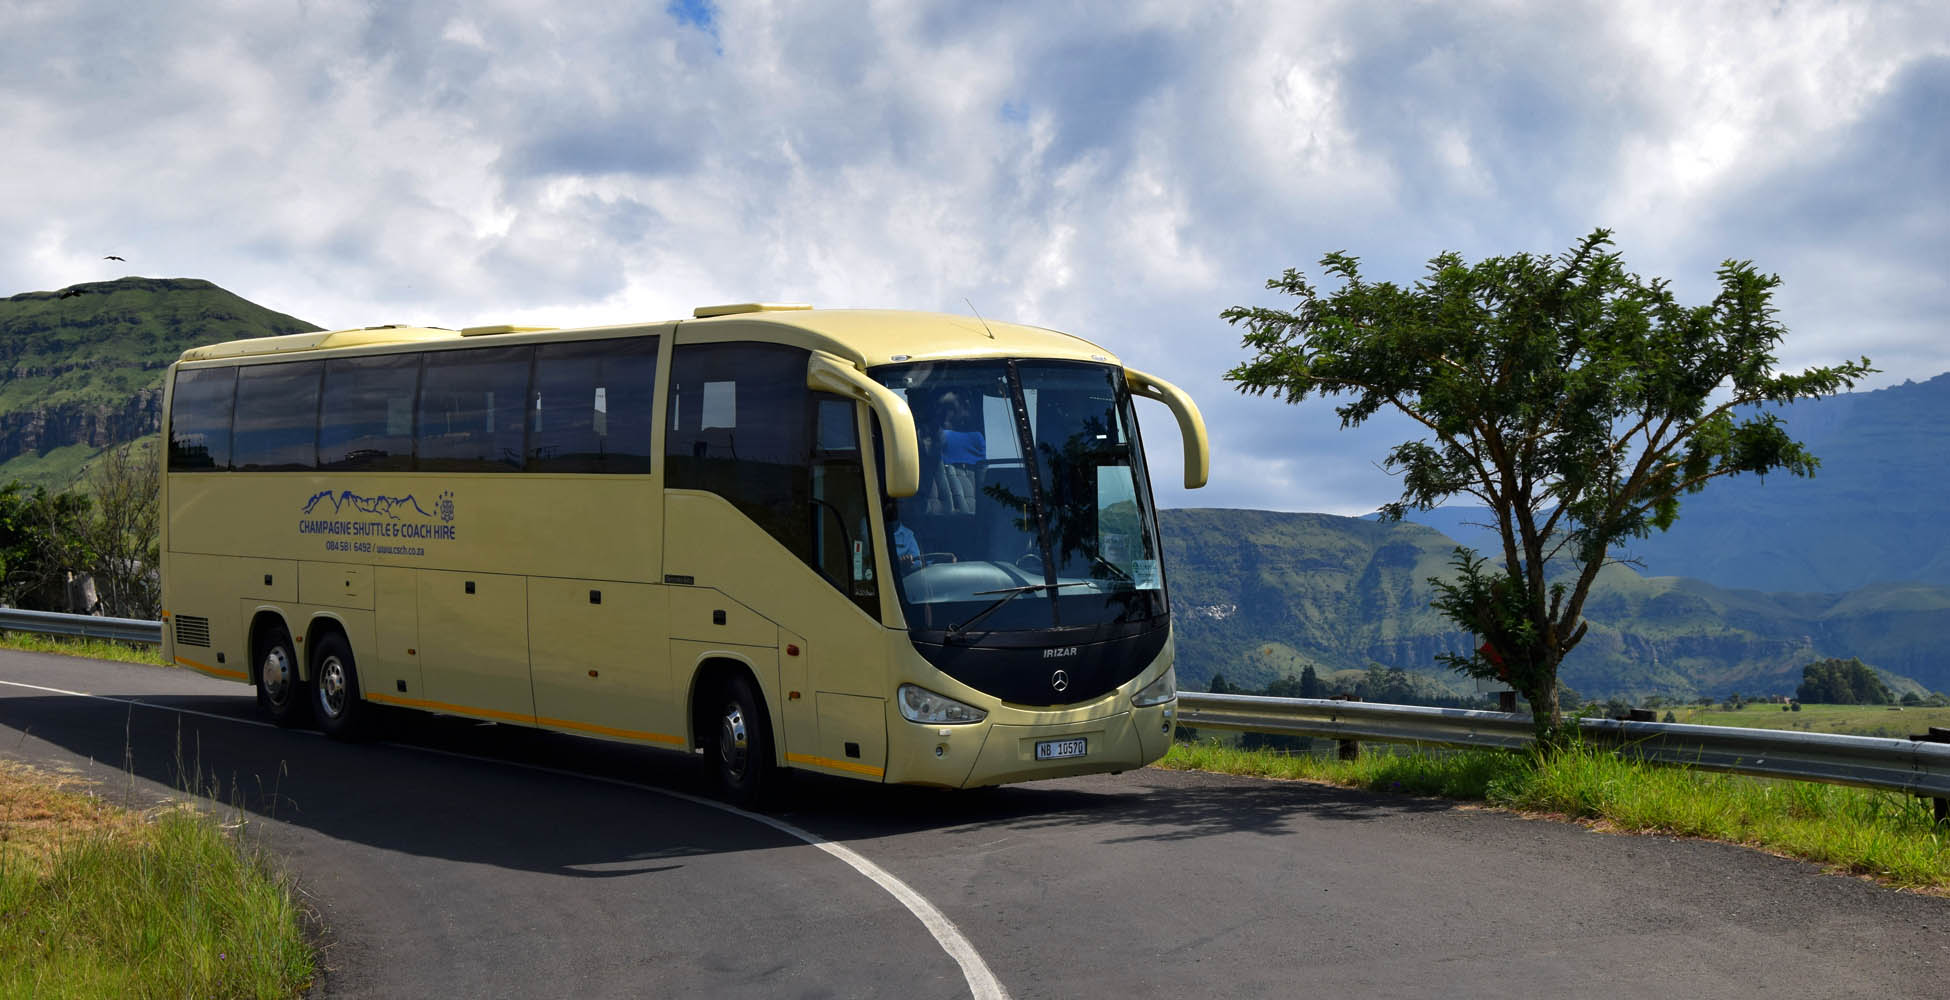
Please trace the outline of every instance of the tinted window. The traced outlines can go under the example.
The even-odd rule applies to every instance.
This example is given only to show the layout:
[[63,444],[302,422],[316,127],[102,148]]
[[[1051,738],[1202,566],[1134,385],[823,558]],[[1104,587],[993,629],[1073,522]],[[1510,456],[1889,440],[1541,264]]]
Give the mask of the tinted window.
[[245,366],[238,370],[235,419],[233,467],[241,471],[310,470],[316,465],[316,424],[322,361]]
[[237,371],[234,367],[177,371],[172,392],[168,467],[172,471],[220,471],[229,469],[231,454],[231,426]]
[[520,468],[524,452],[522,402],[526,394],[533,350],[525,347],[439,351],[426,354],[418,413],[417,448],[419,469],[430,471],[506,471]]
[[875,549],[870,540],[869,508],[853,402],[827,393],[814,393],[815,431],[811,473],[812,502],[815,512],[812,528],[812,564],[830,583],[854,600],[864,611],[877,618],[880,614]]
[[812,543],[811,442],[806,350],[770,344],[679,345],[674,351],[665,476],[668,488],[707,490],[724,497],[793,552],[817,566]]
[[326,362],[318,431],[319,467],[324,469],[401,470],[411,469],[413,409],[419,369],[418,355],[334,359]]
[[529,409],[528,470],[538,472],[604,473],[645,473],[650,472],[657,343],[656,338],[636,338],[544,345],[537,349],[534,381]]

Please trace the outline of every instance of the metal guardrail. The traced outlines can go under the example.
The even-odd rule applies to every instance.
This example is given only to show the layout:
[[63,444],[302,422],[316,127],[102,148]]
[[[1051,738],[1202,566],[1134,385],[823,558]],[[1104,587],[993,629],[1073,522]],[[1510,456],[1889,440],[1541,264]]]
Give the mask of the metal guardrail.
[[[1751,775],[1808,780],[1893,790],[1938,799],[1950,798],[1950,743],[1772,730],[1584,718],[1579,722],[1585,739],[1656,761]],[[1522,748],[1533,740],[1532,720],[1523,714],[1317,699],[1281,698],[1179,691],[1179,723],[1200,728],[1279,735],[1467,747]],[[0,630],[87,637],[138,643],[161,643],[162,622],[0,608]]]
[[[1579,722],[1585,740],[1655,761],[1750,775],[1796,779],[1893,790],[1938,799],[1950,797],[1950,744],[1886,738],[1667,723],[1585,719]],[[1280,735],[1470,747],[1519,748],[1530,744],[1534,736],[1531,717],[1521,714],[1341,701],[1179,691],[1179,723],[1198,728]]]
[[160,644],[162,623],[154,621],[25,610],[13,608],[0,608],[0,631],[17,631],[104,639],[127,642]]

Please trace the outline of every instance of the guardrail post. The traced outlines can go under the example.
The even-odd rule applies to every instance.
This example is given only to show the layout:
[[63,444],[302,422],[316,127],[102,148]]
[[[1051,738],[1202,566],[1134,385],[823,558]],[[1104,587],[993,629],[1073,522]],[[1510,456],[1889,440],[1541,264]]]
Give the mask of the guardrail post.
[[[1358,741],[1353,739],[1339,739],[1338,744],[1338,759],[1344,761],[1352,761],[1358,759],[1360,752],[1360,745]],[[1362,701],[1360,697],[1352,695],[1335,695],[1332,700],[1355,702]]]
[[[1950,727],[1933,727],[1923,734],[1912,734],[1911,739],[1919,742],[1950,743]],[[1950,799],[1936,796],[1933,800],[1934,810],[1934,823],[1938,826],[1950,825]]]

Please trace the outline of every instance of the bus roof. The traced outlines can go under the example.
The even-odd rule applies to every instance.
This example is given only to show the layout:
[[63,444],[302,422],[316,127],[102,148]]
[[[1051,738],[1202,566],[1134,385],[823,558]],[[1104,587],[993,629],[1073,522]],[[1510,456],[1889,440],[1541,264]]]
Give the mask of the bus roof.
[[[816,310],[804,306],[752,304],[699,307],[698,318],[676,322],[678,343],[715,342],[761,339],[826,351],[870,368],[886,363],[1010,357],[1044,357],[1119,364],[1109,351],[1081,338],[1042,328],[949,314],[892,310]],[[428,327],[386,326],[239,340],[193,348],[182,353],[182,361],[202,361],[358,347],[492,340],[546,341],[672,325],[665,322],[570,329],[507,326],[475,327],[460,331]]]

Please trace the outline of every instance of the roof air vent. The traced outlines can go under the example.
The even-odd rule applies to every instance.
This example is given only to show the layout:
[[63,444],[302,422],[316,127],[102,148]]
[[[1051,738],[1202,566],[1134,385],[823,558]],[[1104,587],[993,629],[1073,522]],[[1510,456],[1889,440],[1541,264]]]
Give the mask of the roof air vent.
[[697,307],[694,311],[694,317],[700,319],[737,314],[778,311],[810,310],[813,306],[803,303],[765,303],[751,302]]

